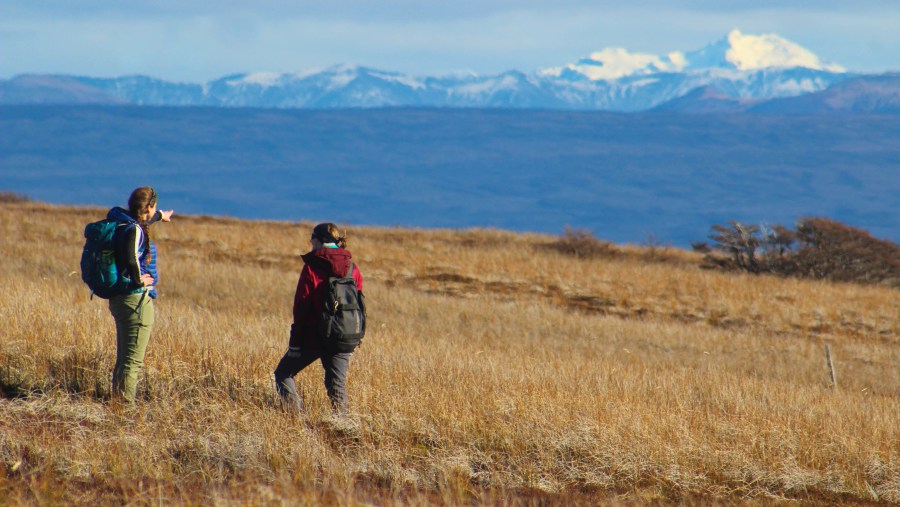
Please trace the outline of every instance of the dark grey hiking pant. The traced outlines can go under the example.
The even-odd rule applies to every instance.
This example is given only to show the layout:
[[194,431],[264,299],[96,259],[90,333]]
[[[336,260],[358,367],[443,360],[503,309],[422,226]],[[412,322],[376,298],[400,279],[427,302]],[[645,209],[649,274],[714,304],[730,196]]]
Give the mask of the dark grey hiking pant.
[[300,402],[293,379],[294,376],[316,360],[320,358],[324,371],[324,383],[334,411],[346,412],[348,408],[348,399],[346,389],[346,383],[351,353],[342,353],[328,354],[317,351],[289,350],[279,362],[274,373],[277,392],[287,404],[299,408]]

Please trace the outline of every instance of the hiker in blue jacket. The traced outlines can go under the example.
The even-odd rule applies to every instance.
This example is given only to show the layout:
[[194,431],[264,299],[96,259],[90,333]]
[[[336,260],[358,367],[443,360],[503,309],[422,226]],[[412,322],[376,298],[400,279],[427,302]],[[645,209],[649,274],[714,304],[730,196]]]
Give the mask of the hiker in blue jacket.
[[115,320],[117,336],[117,354],[112,380],[112,392],[131,404],[135,399],[138,376],[141,370],[154,319],[153,300],[157,297],[156,286],[159,282],[156,249],[150,235],[150,225],[158,221],[170,222],[173,211],[157,211],[157,194],[153,188],[145,186],[134,190],[128,200],[128,210],[117,206],[109,210],[107,219],[128,224],[116,237],[117,246],[116,250],[117,264],[123,272],[131,281],[125,293],[109,297],[109,308]]

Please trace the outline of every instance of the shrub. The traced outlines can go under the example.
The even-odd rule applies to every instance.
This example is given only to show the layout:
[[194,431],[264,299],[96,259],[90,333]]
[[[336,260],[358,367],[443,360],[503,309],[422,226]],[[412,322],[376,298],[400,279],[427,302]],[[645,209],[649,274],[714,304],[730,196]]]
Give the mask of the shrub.
[[32,200],[27,196],[9,191],[0,191],[0,203],[20,203],[31,202]]
[[609,242],[597,239],[592,235],[591,231],[584,229],[576,229],[566,226],[563,233],[557,242],[547,245],[548,248],[559,251],[564,254],[575,256],[581,258],[606,257],[614,256],[616,252],[612,244]]
[[791,267],[804,276],[842,281],[852,281],[870,283],[884,282],[890,285],[900,286],[900,246],[890,241],[877,239],[867,232],[826,218],[810,218],[799,222],[796,233],[799,247],[793,255]]
[[725,225],[712,225],[709,237],[715,243],[711,246],[704,242],[692,243],[693,250],[706,254],[704,267],[755,273],[771,273],[780,275],[865,283],[881,283],[891,286],[900,286],[900,246],[890,241],[877,239],[867,232],[827,218],[811,217],[798,222],[796,232],[784,226],[747,226],[735,221]]
[[714,249],[724,253],[728,257],[716,259],[710,255],[712,261],[725,268],[733,270],[742,270],[754,273],[759,273],[759,264],[756,257],[756,253],[760,245],[759,228],[755,226],[746,226],[733,220],[729,226],[713,225],[711,229],[710,237],[715,243]]

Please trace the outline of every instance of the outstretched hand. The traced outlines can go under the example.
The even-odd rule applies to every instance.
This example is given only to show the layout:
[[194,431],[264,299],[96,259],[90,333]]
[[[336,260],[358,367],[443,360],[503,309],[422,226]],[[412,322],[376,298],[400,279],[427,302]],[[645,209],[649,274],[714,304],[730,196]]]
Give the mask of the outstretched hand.
[[165,222],[170,222],[171,220],[172,215],[174,214],[174,210],[159,210],[161,215],[161,220]]

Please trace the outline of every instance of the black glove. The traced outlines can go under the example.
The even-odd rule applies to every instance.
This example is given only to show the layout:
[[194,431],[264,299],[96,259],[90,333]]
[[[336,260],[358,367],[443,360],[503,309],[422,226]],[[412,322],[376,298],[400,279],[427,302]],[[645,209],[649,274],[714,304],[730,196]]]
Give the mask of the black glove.
[[[289,343],[299,343],[299,325],[295,324],[292,324],[290,330],[290,336]],[[288,351],[286,352],[286,356],[291,357],[299,357],[301,353],[299,345],[295,347],[289,345]]]

